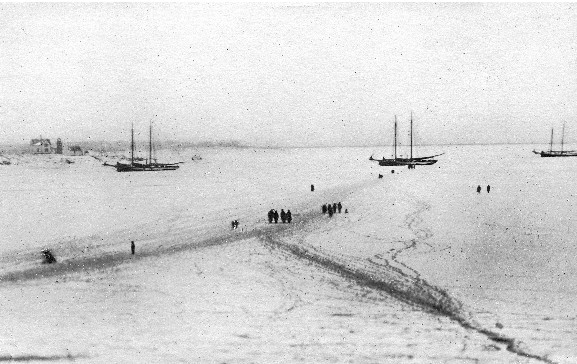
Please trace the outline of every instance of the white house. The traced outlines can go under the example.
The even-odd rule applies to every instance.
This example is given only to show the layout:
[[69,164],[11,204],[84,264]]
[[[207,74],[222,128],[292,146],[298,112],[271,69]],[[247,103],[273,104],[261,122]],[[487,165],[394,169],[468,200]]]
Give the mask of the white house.
[[51,139],[43,139],[40,135],[40,139],[31,139],[30,144],[30,152],[34,154],[48,154],[52,153],[52,146],[50,140]]

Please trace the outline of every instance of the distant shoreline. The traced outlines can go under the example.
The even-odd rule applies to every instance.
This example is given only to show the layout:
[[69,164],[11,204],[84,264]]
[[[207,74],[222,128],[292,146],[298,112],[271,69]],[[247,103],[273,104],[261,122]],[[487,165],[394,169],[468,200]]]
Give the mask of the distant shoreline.
[[[157,150],[181,150],[193,148],[240,148],[245,149],[249,148],[266,149],[311,149],[334,148],[388,148],[392,145],[324,145],[311,146],[271,145],[256,145],[246,144],[236,141],[208,142],[187,142],[167,141],[158,143],[153,148]],[[96,142],[65,142],[65,149],[68,150],[68,146],[76,145],[80,146],[83,150],[95,152],[116,152],[125,151],[130,148],[130,144],[122,141],[100,141]],[[534,143],[521,142],[517,143],[451,143],[429,144],[420,144],[415,147],[441,147],[464,146],[493,146],[520,145],[533,146],[544,145],[548,144],[544,142]],[[24,143],[12,144],[10,143],[0,144],[0,153],[29,153],[29,144]]]

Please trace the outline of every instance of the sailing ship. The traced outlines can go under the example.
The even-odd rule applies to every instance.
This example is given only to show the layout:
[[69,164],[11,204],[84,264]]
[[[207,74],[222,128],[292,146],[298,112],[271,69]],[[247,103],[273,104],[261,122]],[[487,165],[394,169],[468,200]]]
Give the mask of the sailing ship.
[[561,141],[561,150],[553,150],[553,140],[554,132],[553,127],[551,131],[550,147],[548,151],[542,151],[538,152],[535,150],[532,152],[539,155],[542,157],[564,157],[577,156],[577,151],[573,150],[563,151],[564,143],[564,138],[565,122],[563,125]]
[[117,162],[116,167],[117,172],[149,171],[177,170],[179,167],[178,163],[157,163],[156,160],[153,163],[152,152],[152,122],[149,129],[149,158],[144,162],[146,163],[135,162],[134,151],[135,147],[134,140],[134,128],[132,125],[131,132],[131,159],[130,164],[123,163]]
[[376,161],[381,166],[409,166],[409,168],[413,168],[417,165],[431,165],[435,164],[438,160],[432,158],[437,157],[445,153],[443,153],[431,156],[419,157],[413,157],[413,123],[412,114],[411,112],[410,127],[410,158],[402,158],[397,156],[397,119],[395,114],[394,131],[394,158],[390,158],[374,159],[372,155],[369,159],[371,161]]

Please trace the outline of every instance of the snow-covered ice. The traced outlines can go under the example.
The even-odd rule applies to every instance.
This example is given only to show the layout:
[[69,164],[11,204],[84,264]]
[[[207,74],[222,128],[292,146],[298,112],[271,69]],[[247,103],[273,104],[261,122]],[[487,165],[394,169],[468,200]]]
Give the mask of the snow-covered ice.
[[[531,153],[532,146],[462,146],[417,148],[418,155],[446,151],[436,165],[414,169],[379,167],[367,157],[385,152],[368,148],[297,148],[291,149],[207,148],[180,155],[185,162],[177,172],[119,173],[88,156],[68,157],[72,164],[53,156],[23,157],[20,163],[0,167],[0,323],[0,360],[109,362],[221,362],[490,363],[577,362],[577,323],[577,265],[573,257],[577,254],[577,187],[573,182],[577,158],[542,158]],[[272,208],[292,210],[293,224],[268,224],[265,213]],[[330,218],[320,212],[322,203],[343,202],[343,212]],[[50,248],[59,260],[54,266],[41,264],[41,249]],[[241,221],[239,230],[229,229],[233,218]],[[136,241],[136,256],[130,255],[130,240]],[[190,160],[193,154],[203,155],[201,160]]]

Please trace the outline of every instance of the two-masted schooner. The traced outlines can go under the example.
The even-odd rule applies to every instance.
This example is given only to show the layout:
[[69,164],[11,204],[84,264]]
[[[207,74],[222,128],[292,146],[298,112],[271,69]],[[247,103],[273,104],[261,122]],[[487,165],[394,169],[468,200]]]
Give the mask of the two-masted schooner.
[[435,164],[438,160],[432,159],[445,153],[443,153],[431,156],[419,157],[413,157],[413,121],[412,114],[411,112],[410,125],[410,158],[402,158],[397,156],[397,119],[395,114],[394,129],[394,157],[390,158],[374,159],[372,155],[369,159],[371,161],[376,161],[381,166],[409,166],[409,168],[413,168],[417,165],[430,165]]
[[532,152],[539,155],[542,157],[564,157],[577,156],[577,151],[573,150],[569,150],[565,151],[563,149],[564,145],[564,141],[565,123],[563,125],[561,141],[561,150],[553,150],[553,140],[554,132],[553,127],[551,131],[550,147],[548,151],[542,151],[538,152],[535,150]]
[[117,172],[149,171],[154,171],[175,170],[179,168],[178,163],[157,163],[155,159],[153,163],[152,152],[152,122],[149,128],[149,158],[143,163],[139,162],[135,162],[134,157],[134,151],[135,147],[134,138],[134,128],[132,125],[131,132],[131,157],[130,164],[123,163],[117,162],[116,167]]

